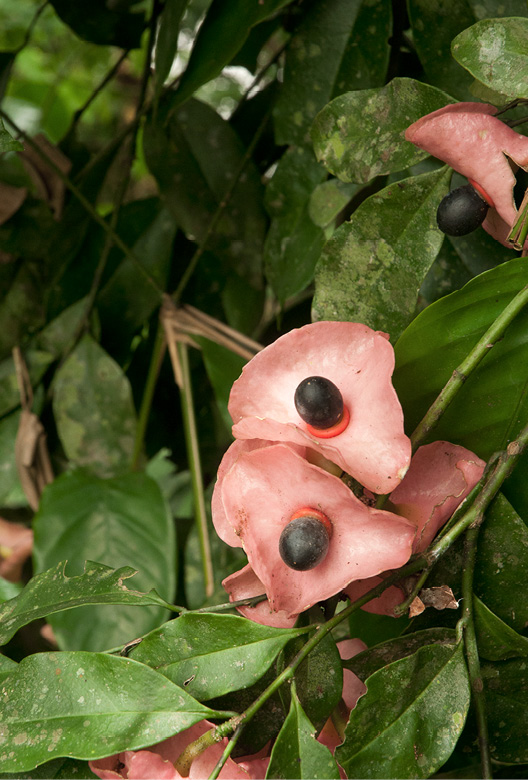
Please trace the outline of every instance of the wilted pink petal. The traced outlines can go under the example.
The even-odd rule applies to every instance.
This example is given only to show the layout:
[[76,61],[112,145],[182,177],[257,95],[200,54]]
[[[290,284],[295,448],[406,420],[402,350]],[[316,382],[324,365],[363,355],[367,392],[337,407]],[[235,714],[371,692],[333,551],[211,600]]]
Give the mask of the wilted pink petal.
[[[254,439],[245,440],[237,439],[230,446],[225,453],[220,463],[217,474],[217,478],[213,492],[211,504],[213,524],[218,535],[225,543],[233,547],[241,547],[242,543],[234,531],[226,516],[222,501],[221,490],[224,477],[242,453],[269,446],[274,443],[266,440]],[[292,446],[301,456],[305,454],[307,448]]]
[[12,582],[16,582],[20,581],[22,574],[22,567],[25,562],[31,555],[33,544],[33,531],[25,526],[15,522],[8,522],[0,517],[0,576]]
[[[221,583],[229,595],[229,601],[236,601],[264,594],[266,589],[249,564],[226,578]],[[237,607],[238,612],[253,621],[261,624],[279,628],[290,628],[294,626],[298,615],[289,616],[285,611],[273,611],[267,599],[254,606],[243,606]]]
[[[119,778],[130,780],[154,780],[158,778],[165,780],[180,780],[183,776],[174,768],[174,763],[188,745],[214,726],[211,722],[204,720],[168,739],[161,742],[149,749],[137,751],[125,751],[110,757],[89,762],[91,771],[104,780]],[[224,738],[221,742],[212,745],[193,761],[189,775],[192,780],[205,780],[209,775],[224,751],[228,740]],[[229,757],[219,776],[224,780],[247,780],[249,774]]]
[[[264,586],[272,609],[276,611],[283,610],[291,617],[307,609],[315,603],[338,593],[351,581],[365,578],[402,565],[409,559],[415,528],[397,515],[365,506],[340,479],[309,463],[285,445],[278,444],[241,455],[223,479],[222,498],[226,514],[242,542],[252,568]],[[287,566],[279,555],[279,539],[282,531],[295,512],[306,507],[318,510],[329,518],[333,530],[327,555],[320,564],[308,571],[297,571]]]
[[[256,438],[295,443],[313,448],[348,472],[364,486],[377,493],[388,493],[398,484],[405,473],[410,461],[410,443],[403,430],[402,410],[391,381],[394,364],[394,352],[385,334],[374,331],[362,324],[347,322],[316,322],[287,333],[255,356],[244,368],[241,376],[233,385],[228,408],[234,421],[233,434],[242,439]],[[295,391],[300,382],[310,376],[323,376],[337,386],[350,413],[350,422],[343,432],[331,438],[319,437],[309,432],[306,424],[297,413],[294,402]]]
[[[364,605],[361,609],[372,614],[386,615],[394,617],[394,607],[402,603],[405,599],[405,595],[402,589],[396,585],[392,585],[387,588],[379,597],[372,599]],[[383,581],[383,577],[376,576],[350,583],[344,590],[345,593],[351,601],[355,601],[369,591],[378,585]]]
[[477,483],[484,472],[485,462],[466,448],[443,441],[438,441],[419,448],[413,458],[408,472],[403,482],[391,495],[390,501],[396,512],[415,524],[417,530],[412,552],[422,552],[431,542],[441,527],[451,516],[457,507]]
[[460,173],[480,186],[492,200],[494,208],[490,208],[482,226],[492,235],[503,243],[517,217],[517,211],[513,196],[515,177],[508,159],[523,168],[528,167],[528,138],[516,132],[494,116],[497,109],[491,105],[472,103],[459,103],[447,106],[423,117],[409,127],[405,134],[406,139],[448,164]]

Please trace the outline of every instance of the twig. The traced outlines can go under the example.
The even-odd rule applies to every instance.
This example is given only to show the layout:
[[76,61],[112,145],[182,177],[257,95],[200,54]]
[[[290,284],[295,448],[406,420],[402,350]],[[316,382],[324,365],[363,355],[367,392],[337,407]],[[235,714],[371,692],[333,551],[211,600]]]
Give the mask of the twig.
[[65,136],[71,135],[85,112],[105,87],[115,76],[124,60],[128,57],[130,50],[126,48],[122,53],[113,66],[109,70],[100,83],[95,88],[91,94],[80,108],[75,111],[69,128]]
[[492,347],[497,343],[513,320],[528,302],[528,285],[526,285],[509,303],[480,339],[471,351],[456,369],[411,436],[413,451],[420,446],[436,426],[441,417],[452,402],[466,380],[477,367]]
[[209,776],[208,780],[216,780],[218,777],[227,760],[231,754],[243,730],[243,724],[241,724],[235,731],[228,743],[222,755]]
[[480,529],[478,525],[469,528],[466,534],[464,554],[464,565],[462,576],[463,615],[461,621],[463,625],[463,632],[470,683],[477,725],[483,780],[488,780],[493,777],[488,740],[488,730],[485,695],[481,673],[479,656],[474,624],[473,607],[473,578],[476,558],[478,534]]

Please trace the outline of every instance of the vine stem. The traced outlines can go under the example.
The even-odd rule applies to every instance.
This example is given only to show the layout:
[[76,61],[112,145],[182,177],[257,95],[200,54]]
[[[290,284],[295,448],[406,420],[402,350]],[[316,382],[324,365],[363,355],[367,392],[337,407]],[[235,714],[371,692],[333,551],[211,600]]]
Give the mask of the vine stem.
[[195,516],[201,553],[206,597],[210,597],[214,591],[214,579],[206,510],[204,496],[204,489],[193,399],[190,370],[187,345],[178,341],[176,348],[181,375],[179,383],[185,436],[187,452],[191,477]]
[[483,780],[488,780],[493,777],[488,738],[488,729],[484,686],[481,674],[479,655],[475,631],[473,611],[473,579],[476,557],[478,536],[480,529],[479,525],[474,525],[469,528],[466,534],[464,553],[464,566],[462,574],[462,595],[464,604],[462,619],[464,642],[471,689],[476,718]]
[[466,380],[477,367],[489,351],[503,335],[506,329],[528,302],[528,285],[526,285],[510,302],[483,335],[471,351],[456,369],[411,436],[413,451],[422,444],[431,432],[435,428],[441,417],[452,402]]
[[243,730],[243,725],[241,724],[235,731],[228,743],[222,755],[209,776],[209,780],[216,780],[218,777],[227,760],[231,754]]
[[163,291],[147,271],[130,247],[126,244],[105,219],[95,208],[77,185],[65,174],[61,170],[30,136],[17,125],[4,110],[0,108],[0,117],[6,121],[26,144],[32,148],[35,152],[57,176],[93,219],[113,241],[126,257],[130,259],[142,274],[146,280],[162,299]]

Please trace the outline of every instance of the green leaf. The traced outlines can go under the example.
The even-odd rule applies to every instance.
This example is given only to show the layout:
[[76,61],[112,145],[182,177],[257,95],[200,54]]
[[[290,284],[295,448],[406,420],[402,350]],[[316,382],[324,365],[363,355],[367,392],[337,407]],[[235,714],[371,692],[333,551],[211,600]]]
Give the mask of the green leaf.
[[372,3],[359,0],[320,0],[306,10],[287,49],[284,78],[274,111],[276,141],[280,144],[303,144],[314,116],[335,96],[349,90],[367,86],[377,86],[383,83],[387,67],[389,50],[387,43],[391,25],[391,6],[387,0]]
[[83,574],[73,577],[66,576],[65,571],[67,561],[62,561],[56,566],[34,576],[19,594],[0,605],[0,644],[6,644],[18,629],[38,618],[45,617],[58,612],[89,604],[125,604],[143,606],[168,606],[166,601],[157,595],[155,591],[144,593],[128,589],[123,582],[137,573],[132,567],[125,567],[116,569],[91,561],[86,561]]
[[428,155],[404,139],[404,133],[408,126],[421,117],[454,101],[446,94],[435,88],[409,78],[396,78],[382,88],[362,90],[346,93],[334,99],[320,111],[313,124],[311,133],[317,157],[331,173],[346,182],[366,182],[378,175],[401,170],[415,164]]
[[6,129],[2,119],[0,119],[0,155],[6,152],[15,151],[22,151],[24,148],[22,143],[13,138],[10,134]]
[[367,694],[360,698],[356,707],[352,712],[345,733],[345,742],[335,750],[336,759],[350,777],[375,778],[426,778],[435,772],[452,753],[465,722],[470,700],[470,688],[461,644],[454,646],[433,645],[420,648],[415,654],[384,667],[367,679]]
[[500,19],[484,19],[464,30],[453,40],[451,49],[454,58],[477,79],[488,87],[509,96],[528,98],[528,19],[517,17]]
[[21,486],[15,460],[13,456],[18,429],[20,421],[20,412],[16,412],[11,414],[0,420],[0,506],[6,507],[27,505],[27,500]]
[[528,589],[528,529],[526,525],[503,495],[498,495],[486,513],[485,521],[479,534],[477,556],[474,579],[474,592],[496,616],[517,632],[522,631],[528,623],[528,603],[524,596]]
[[295,691],[292,692],[290,709],[273,747],[267,772],[265,778],[278,778],[291,780],[309,778],[317,778],[321,780],[337,780],[340,776],[338,767],[328,748],[316,740],[314,727],[303,710]]
[[308,212],[309,200],[314,188],[327,177],[323,168],[315,159],[311,151],[301,147],[292,147],[284,154],[266,190],[266,208],[272,217],[272,221],[266,239],[264,250],[264,261],[266,275],[280,303],[283,304],[288,297],[301,291],[312,281],[315,265],[319,257],[325,238],[322,229],[313,223]]
[[376,645],[343,662],[343,667],[348,669],[364,681],[373,674],[389,664],[409,656],[422,647],[435,644],[442,645],[454,645],[456,641],[455,631],[444,628],[432,628],[396,637]]
[[[0,362],[0,415],[4,415],[11,411],[20,405],[20,394],[13,357],[11,355]],[[30,378],[33,388],[37,385],[54,359],[53,355],[48,352],[37,350],[31,348],[23,352],[24,359],[28,368]]]
[[[244,158],[245,149],[231,127],[209,106],[194,99],[175,112],[176,100],[173,94],[160,102],[157,113],[149,115],[144,132],[144,150],[146,161],[159,186],[163,198],[178,224],[193,241],[201,242],[207,239],[210,222],[233,183],[233,178]],[[266,224],[266,216],[262,207],[262,186],[259,173],[252,162],[248,162],[219,221],[207,242],[207,248],[222,257],[256,287],[261,283],[262,248]]]
[[133,9],[138,0],[122,3],[109,3],[105,0],[94,0],[90,4],[89,13],[83,4],[72,3],[68,0],[51,0],[51,3],[59,17],[82,39],[101,45],[111,45],[120,47],[124,49],[139,47],[142,33],[145,25],[144,15],[140,9]]
[[222,0],[213,0],[196,37],[188,64],[179,82],[177,93],[177,104],[179,105],[188,98],[203,84],[220,74],[223,67],[228,64],[241,48],[247,38],[252,27],[264,20],[283,7],[289,4],[292,0],[263,0],[257,3],[249,3],[245,0],[231,0],[227,4]]
[[156,95],[159,96],[164,83],[169,74],[175,58],[177,50],[181,19],[189,0],[167,0],[159,17],[158,30],[154,55],[155,63],[155,85]]
[[[83,573],[85,559],[96,560],[111,567],[130,566],[138,570],[135,583],[139,591],[154,589],[164,599],[172,601],[175,584],[175,544],[173,523],[156,482],[144,474],[136,473],[104,481],[81,471],[65,472],[45,489],[34,523],[35,539],[34,555],[36,572],[41,572],[67,559],[69,576]],[[120,645],[159,626],[168,614],[162,607],[135,609],[128,607],[100,607],[92,606],[53,615],[49,619],[61,648],[99,650]]]
[[[477,19],[468,0],[444,0],[440,3],[432,3],[428,0],[408,0],[408,9],[412,32],[412,38],[418,56],[427,76],[427,81],[433,85],[448,92],[460,100],[474,100],[470,92],[471,78],[457,63],[451,55],[451,42],[457,34],[474,23]],[[497,15],[497,5],[491,15]],[[432,36],[434,36],[434,45],[432,45]]]
[[15,583],[5,579],[4,577],[0,577],[0,602],[5,602],[19,595],[23,587],[22,583]]
[[517,633],[493,613],[478,597],[474,596],[473,601],[475,626],[479,655],[488,660],[503,660],[516,657],[528,657],[528,639]]
[[9,658],[1,654],[0,655],[0,682],[6,677],[14,671],[15,671],[18,666],[16,662]]
[[7,772],[23,771],[56,757],[70,757],[88,760],[149,746],[167,738],[214,714],[164,677],[145,666],[130,659],[86,652],[38,653],[23,659],[15,670],[2,682],[3,717],[1,727],[3,733],[3,750],[0,756],[0,770]]
[[528,744],[526,738],[528,731],[528,664],[525,658],[481,665],[481,669],[485,691],[488,722],[490,754],[494,760],[511,764],[528,763]]
[[133,450],[136,419],[130,384],[122,369],[89,335],[85,335],[55,375],[53,387],[53,409],[59,436],[67,456],[76,465],[86,467],[98,477],[114,476],[127,470],[131,463]]
[[315,225],[324,228],[334,221],[337,216],[359,190],[360,186],[353,183],[345,183],[336,178],[331,178],[315,187],[310,197],[308,212],[310,218]]
[[[515,259],[473,279],[462,289],[435,302],[421,313],[409,326],[396,344],[396,368],[393,381],[404,410],[407,431],[413,430],[456,368],[476,344],[485,331],[513,298],[528,282],[528,269],[522,259]],[[504,446],[520,429],[528,417],[528,399],[525,392],[526,380],[525,366],[528,359],[528,313],[525,309],[509,327],[504,336],[469,377],[435,429],[432,438],[462,444],[485,460]]]
[[32,332],[43,326],[45,322],[45,316],[43,296],[44,272],[42,262],[24,261],[20,266],[9,288],[5,293],[0,303],[0,358],[8,356],[14,346],[22,344],[27,338],[27,334]]
[[188,613],[166,624],[148,636],[131,653],[131,657],[156,669],[175,683],[184,687],[187,692],[199,700],[207,700],[253,684],[266,672],[276,656],[289,641],[300,634],[298,630],[278,629],[258,624],[238,616]]
[[227,405],[231,388],[234,382],[240,375],[243,367],[248,361],[228,349],[205,338],[197,337],[197,341],[200,345],[206,371],[214,391],[219,411],[229,431],[232,425],[232,420],[227,409]]
[[343,686],[342,662],[334,638],[328,634],[316,647],[299,666],[295,673],[296,688],[299,699],[309,719],[319,731],[341,699]]
[[403,180],[389,186],[364,201],[354,213],[350,221],[339,227],[326,245],[316,269],[316,289],[313,304],[313,320],[350,320],[362,322],[374,328],[389,332],[393,339],[397,337],[412,317],[421,285],[442,245],[443,236],[436,226],[436,212],[438,204],[448,190],[451,171],[445,167],[433,172]]

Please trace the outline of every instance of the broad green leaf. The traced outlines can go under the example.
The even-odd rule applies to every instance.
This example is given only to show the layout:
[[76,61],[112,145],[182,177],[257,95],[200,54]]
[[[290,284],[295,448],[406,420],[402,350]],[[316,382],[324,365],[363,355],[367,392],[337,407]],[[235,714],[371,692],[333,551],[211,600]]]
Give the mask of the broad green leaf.
[[[145,277],[138,268],[129,258],[125,258],[103,288],[97,300],[97,307],[107,347],[115,355],[123,352],[124,346],[128,347],[134,335],[160,305],[160,294],[146,282]],[[162,290],[166,288],[172,256],[174,239],[177,229],[171,214],[165,207],[159,207],[153,219],[133,246],[134,253],[141,265]]]
[[199,700],[207,700],[253,684],[265,673],[277,655],[287,642],[301,633],[297,630],[270,628],[238,616],[188,613],[166,624],[143,640],[130,654],[133,658],[154,668]]
[[470,688],[461,644],[454,646],[431,645],[421,648],[413,655],[385,666],[368,678],[366,694],[360,698],[356,707],[352,712],[345,733],[345,742],[335,750],[336,759],[350,777],[373,778],[426,778],[433,774],[452,753],[464,725],[470,701]]
[[[36,572],[42,572],[56,565],[60,561],[68,560],[68,576],[82,574],[85,559],[96,560],[111,567],[130,566],[138,570],[135,581],[137,589],[149,591],[152,587],[164,599],[172,601],[175,583],[175,544],[173,523],[157,484],[144,474],[136,473],[108,480],[99,479],[81,471],[65,472],[45,489],[34,523],[35,537],[34,557]],[[119,645],[160,625],[168,614],[162,607],[133,608],[92,606],[53,615],[49,619],[61,648],[99,650]]]
[[22,151],[24,147],[21,143],[11,136],[11,135],[6,129],[4,123],[2,119],[0,119],[0,155],[6,152],[15,151]]
[[443,168],[431,173],[403,180],[391,185],[364,201],[352,216],[351,220],[340,227],[326,244],[316,269],[316,287],[313,305],[313,320],[349,320],[362,322],[374,328],[389,332],[393,339],[397,337],[411,318],[417,302],[418,293],[424,279],[441,247],[443,236],[436,226],[436,212],[438,204],[449,189],[450,170]]
[[[230,126],[209,106],[194,99],[174,112],[175,98],[173,94],[160,102],[158,111],[148,117],[144,133],[144,150],[146,161],[159,186],[161,194],[177,223],[192,240],[199,242],[208,238],[209,226],[220,204],[233,185],[233,177],[240,167],[245,153],[244,147]],[[262,207],[262,186],[259,174],[253,163],[248,162],[219,221],[208,240],[207,248],[222,257],[255,286],[260,284],[262,246],[266,225],[266,216]]]
[[320,0],[307,8],[287,49],[283,83],[274,109],[275,133],[278,144],[302,144],[314,117],[333,97],[351,89],[382,85],[386,74],[389,50],[387,43],[391,25],[391,4],[385,0],[374,3],[357,0]]
[[517,632],[522,631],[528,623],[528,604],[524,595],[528,589],[528,529],[526,525],[503,495],[498,495],[486,513],[486,517],[479,534],[477,557],[474,579],[474,592],[496,616]]
[[418,309],[421,310],[436,300],[454,291],[459,289],[473,277],[462,261],[450,242],[444,239],[440,250],[422,284],[419,292]]
[[0,577],[0,602],[5,602],[19,595],[23,587],[22,583],[15,583],[5,579],[4,577]]
[[317,778],[321,780],[336,780],[340,777],[338,765],[327,747],[316,740],[314,727],[303,710],[295,691],[292,691],[290,710],[275,742],[272,750],[266,778],[278,778],[291,780],[309,778]]
[[27,500],[21,486],[14,457],[14,451],[16,438],[20,421],[20,412],[16,412],[0,419],[0,506],[6,507],[27,505]]
[[[468,283],[464,288],[435,302],[421,313],[409,326],[396,344],[396,368],[393,381],[404,410],[407,431],[413,430],[456,368],[503,309],[528,282],[528,270],[523,259],[517,259],[482,274]],[[525,309],[509,327],[504,336],[469,377],[435,429],[432,438],[462,444],[485,460],[504,446],[524,425],[528,416],[528,400],[525,393],[526,375],[525,365],[528,358],[528,313]]]
[[125,49],[139,47],[142,33],[145,25],[145,19],[139,8],[133,9],[138,0],[122,3],[109,3],[105,0],[94,0],[90,4],[89,13],[83,4],[72,3],[68,0],[50,0],[58,16],[81,38],[96,44],[118,46]]
[[[15,367],[13,358],[11,355],[0,362],[0,415],[4,415],[13,410],[20,405],[20,391],[18,386]],[[54,360],[54,356],[51,353],[31,348],[23,351],[23,356],[27,366],[33,388],[39,383],[48,368]]]
[[343,681],[342,662],[334,638],[328,634],[316,647],[299,666],[295,673],[295,678],[297,694],[307,716],[319,731],[340,701],[342,695]]
[[67,456],[76,465],[86,467],[97,476],[106,477],[122,473],[129,468],[132,458],[136,420],[131,388],[128,380],[121,368],[89,335],[85,335],[55,375],[53,387],[53,409],[58,433]]
[[266,275],[280,303],[283,304],[288,297],[301,291],[312,281],[314,269],[324,242],[324,234],[321,228],[314,224],[308,213],[309,200],[314,188],[326,178],[325,170],[315,159],[312,151],[301,147],[291,147],[282,157],[266,191],[266,207],[272,219],[264,247],[264,261]]
[[[76,780],[92,780],[97,776],[90,770],[88,762],[75,759],[65,758],[58,758],[40,765],[26,773],[16,773],[16,780],[71,780],[73,777]],[[10,773],[0,773],[0,780],[13,780],[13,775]]]
[[528,98],[528,19],[517,17],[499,19],[484,19],[464,30],[454,39],[451,46],[453,57],[476,78],[490,88],[509,96]]
[[[469,270],[473,277],[485,271],[490,270],[503,262],[511,260],[513,256],[511,250],[503,247],[484,230],[477,230],[467,235],[460,237],[448,237],[446,242],[450,243],[460,258],[465,267]],[[452,181],[452,189],[459,185]]]
[[291,0],[265,0],[255,3],[244,0],[231,0],[227,4],[222,0],[213,0],[196,37],[188,64],[179,82],[176,98],[178,106],[193,94],[198,87],[219,75],[223,67],[228,64],[241,48],[247,38],[252,27],[261,22],[291,2]]
[[401,170],[410,166],[425,158],[428,154],[404,139],[404,133],[408,126],[421,117],[454,101],[446,94],[435,88],[409,78],[396,78],[382,88],[349,92],[334,99],[320,111],[313,123],[311,133],[317,157],[331,173],[346,182],[366,182],[378,175]]
[[122,582],[137,573],[132,567],[125,567],[116,569],[91,561],[86,561],[83,574],[72,577],[65,576],[66,561],[62,561],[56,566],[34,576],[19,594],[4,602],[0,607],[0,644],[6,644],[18,629],[38,618],[45,617],[58,612],[89,604],[122,604],[163,607],[168,606],[166,601],[158,596],[154,591],[143,593],[130,589]]
[[422,647],[435,644],[442,645],[453,645],[456,641],[456,636],[454,631],[444,628],[432,628],[396,637],[376,645],[343,662],[343,667],[350,670],[364,681],[373,674],[389,664],[409,656]]
[[178,38],[180,30],[180,21],[189,0],[167,0],[160,15],[158,25],[158,31],[154,55],[155,63],[155,84],[156,94],[159,95],[165,81],[169,74],[176,55],[178,43]]
[[18,665],[15,661],[1,654],[0,655],[0,682],[6,677],[14,671],[15,671]]
[[478,597],[474,596],[473,601],[475,626],[479,655],[483,658],[492,661],[520,657],[528,657],[528,639],[517,633],[493,613]]
[[528,661],[523,658],[494,663],[483,663],[481,669],[485,691],[488,722],[490,754],[493,759],[510,764],[528,763],[528,744],[526,737],[528,730]]
[[43,296],[43,288],[45,275],[42,262],[24,261],[20,266],[9,288],[5,293],[0,303],[0,359],[8,356],[14,346],[22,344],[27,338],[27,334],[32,332],[43,326],[45,322],[45,316]]
[[308,212],[309,216],[313,223],[323,228],[327,227],[333,221],[352,198],[359,191],[360,186],[353,183],[345,183],[336,178],[331,178],[315,187],[310,197]]
[[43,329],[35,335],[34,342],[35,346],[42,350],[51,354],[56,358],[58,358],[71,347],[76,332],[85,315],[88,303],[86,298],[82,298],[70,306],[62,310],[60,314],[45,325]]
[[403,617],[396,619],[386,615],[378,615],[361,610],[357,610],[350,617],[348,621],[349,629],[349,636],[361,639],[370,647],[398,636],[407,628],[409,621],[407,618]]
[[5,772],[23,771],[56,757],[70,757],[82,759],[96,759],[126,750],[133,750],[149,746],[167,738],[214,714],[164,677],[146,666],[127,658],[86,652],[54,652],[36,654],[23,659],[18,666],[2,683],[2,717],[3,750],[0,756],[0,769]]
[[232,420],[227,409],[227,405],[231,388],[235,380],[240,376],[243,367],[247,361],[245,359],[224,347],[204,338],[198,338],[206,371],[214,391],[219,411],[229,431],[232,425]]

